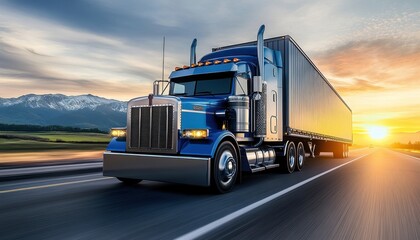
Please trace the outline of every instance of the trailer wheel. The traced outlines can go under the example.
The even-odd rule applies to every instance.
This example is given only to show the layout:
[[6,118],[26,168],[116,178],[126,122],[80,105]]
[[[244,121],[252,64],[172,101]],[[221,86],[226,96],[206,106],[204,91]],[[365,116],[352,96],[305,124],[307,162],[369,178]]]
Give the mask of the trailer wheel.
[[301,171],[303,167],[305,159],[305,153],[304,146],[302,142],[299,142],[297,146],[297,154],[296,169],[297,171]]
[[343,144],[337,144],[334,149],[333,153],[333,157],[336,158],[344,158],[345,156],[345,145]]
[[213,160],[212,183],[213,190],[219,193],[225,193],[231,191],[235,184],[238,174],[239,169],[238,168],[238,157],[234,147],[231,142],[225,141],[220,144]]
[[287,147],[286,151],[286,155],[285,159],[283,156],[282,161],[282,167],[283,171],[287,173],[291,173],[294,171],[296,163],[296,148],[294,143],[292,142],[290,142]]
[[116,178],[125,184],[128,185],[133,185],[137,184],[143,180],[139,179],[136,179],[126,178],[118,177]]
[[345,158],[347,158],[349,157],[349,146],[346,144],[344,145],[345,149],[345,154],[344,152]]

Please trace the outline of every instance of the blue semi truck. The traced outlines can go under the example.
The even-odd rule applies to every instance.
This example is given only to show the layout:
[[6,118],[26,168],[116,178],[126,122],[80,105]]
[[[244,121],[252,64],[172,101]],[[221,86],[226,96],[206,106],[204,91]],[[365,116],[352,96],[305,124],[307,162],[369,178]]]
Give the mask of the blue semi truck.
[[352,111],[308,57],[290,36],[277,37],[264,40],[263,35],[265,28],[263,24],[258,32],[256,41],[215,48],[196,62],[196,40],[191,44],[190,64],[182,67],[178,67],[169,75],[169,82],[155,81],[152,94],[130,100],[128,104],[126,128],[112,128],[111,133],[114,137],[109,144],[104,154],[103,171],[104,176],[113,176],[125,183],[131,184],[146,180],[150,180],[212,187],[216,191],[222,193],[230,191],[241,178],[244,172],[252,173],[277,168],[286,173],[303,170],[306,157],[315,157],[321,152],[333,152],[335,158],[348,157],[348,146],[352,144]]

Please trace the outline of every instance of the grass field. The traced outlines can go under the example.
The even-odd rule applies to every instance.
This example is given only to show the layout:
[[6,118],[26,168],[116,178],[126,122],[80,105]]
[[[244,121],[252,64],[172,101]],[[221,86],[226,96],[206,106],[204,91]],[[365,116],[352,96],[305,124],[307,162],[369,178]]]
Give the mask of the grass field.
[[111,137],[107,134],[91,133],[58,132],[22,132],[0,131],[0,152],[24,152],[39,151],[62,150],[104,150]]

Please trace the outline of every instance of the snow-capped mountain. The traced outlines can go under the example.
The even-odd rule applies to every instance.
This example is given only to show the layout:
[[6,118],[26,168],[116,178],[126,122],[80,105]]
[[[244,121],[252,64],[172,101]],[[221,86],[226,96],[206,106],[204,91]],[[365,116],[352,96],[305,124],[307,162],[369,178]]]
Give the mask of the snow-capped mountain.
[[85,128],[91,128],[108,129],[111,127],[125,126],[126,120],[127,102],[103,98],[89,94],[88,95],[70,96],[59,94],[47,94],[43,95],[30,94],[15,98],[0,98],[0,123],[15,124],[53,125],[71,126]]
[[97,107],[106,105],[110,106],[113,110],[122,112],[126,112],[127,108],[127,103],[115,100],[100,97],[89,94],[87,95],[72,96],[68,96],[60,94],[49,94],[41,95],[30,94],[15,98],[0,98],[0,107],[7,107],[21,104],[27,107],[34,108],[46,108],[65,111],[71,111],[83,109],[90,109],[95,110]]

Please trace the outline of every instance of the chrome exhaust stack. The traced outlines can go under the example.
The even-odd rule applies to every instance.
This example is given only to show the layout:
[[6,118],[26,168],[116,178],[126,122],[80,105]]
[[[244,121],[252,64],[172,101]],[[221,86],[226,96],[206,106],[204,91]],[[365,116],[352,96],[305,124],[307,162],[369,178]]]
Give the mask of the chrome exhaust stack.
[[[253,81],[253,93],[252,97],[253,107],[253,111],[254,137],[264,138],[266,135],[266,96],[265,98],[266,90],[266,84],[264,80],[264,40],[263,36],[265,29],[265,25],[261,25],[258,32],[257,37],[257,51],[259,70],[259,76],[254,76]],[[260,140],[258,146],[263,142]]]
[[196,53],[197,39],[193,39],[191,46],[190,55],[190,65],[192,64],[196,64]]

